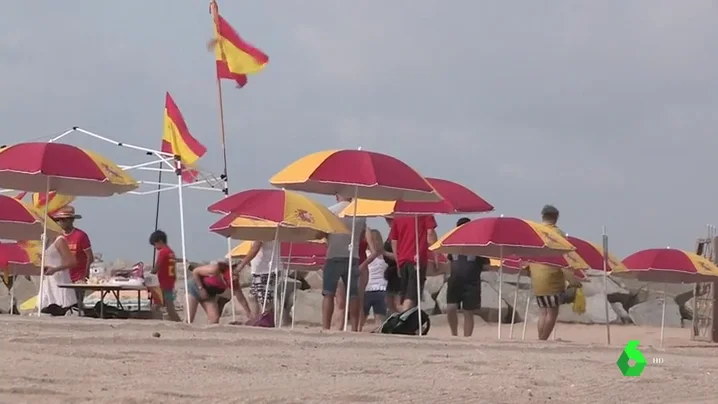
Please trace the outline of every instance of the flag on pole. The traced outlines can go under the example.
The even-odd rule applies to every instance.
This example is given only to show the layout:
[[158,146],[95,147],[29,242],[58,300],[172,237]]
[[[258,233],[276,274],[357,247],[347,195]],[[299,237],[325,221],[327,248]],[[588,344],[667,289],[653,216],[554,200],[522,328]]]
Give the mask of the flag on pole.
[[265,68],[269,60],[268,56],[257,48],[244,41],[233,28],[221,15],[217,14],[215,22],[215,38],[211,43],[214,47],[217,70],[217,74],[220,79],[227,79],[235,81],[240,89],[247,83],[247,75],[259,72]]
[[[183,166],[188,167],[192,167],[206,152],[206,148],[191,135],[180,111],[169,93],[166,94],[164,121],[164,131],[162,140],[161,151],[172,154],[179,157]],[[197,176],[197,171],[190,169],[185,169],[182,174],[183,181],[188,182],[194,182]]]
[[54,191],[51,191],[46,198],[45,193],[32,193],[32,200],[33,206],[37,209],[44,209],[46,203],[47,205],[47,210],[49,214],[51,214],[73,202],[77,198],[74,196],[58,194]]

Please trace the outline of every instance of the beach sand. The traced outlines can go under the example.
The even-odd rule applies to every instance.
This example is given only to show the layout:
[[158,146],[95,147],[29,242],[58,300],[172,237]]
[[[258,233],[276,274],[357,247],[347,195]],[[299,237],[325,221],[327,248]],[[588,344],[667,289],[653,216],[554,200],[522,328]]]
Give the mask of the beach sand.
[[[0,388],[1,403],[360,403],[404,402],[409,403],[643,403],[710,403],[718,398],[718,361],[715,346],[705,347],[690,342],[687,329],[667,329],[665,349],[657,349],[659,330],[629,326],[612,327],[613,345],[605,346],[605,327],[559,324],[560,341],[536,342],[533,324],[528,331],[529,341],[496,341],[496,326],[481,324],[472,338],[451,338],[442,318],[436,318],[430,336],[424,338],[326,332],[303,327],[294,331],[233,326],[192,326],[151,321],[118,321],[76,318],[37,318],[2,315],[0,319],[0,345],[4,385]],[[614,363],[628,339],[639,339],[649,364],[640,378],[623,377]],[[664,363],[652,364],[653,358],[660,358]],[[514,332],[520,337],[520,325]]]

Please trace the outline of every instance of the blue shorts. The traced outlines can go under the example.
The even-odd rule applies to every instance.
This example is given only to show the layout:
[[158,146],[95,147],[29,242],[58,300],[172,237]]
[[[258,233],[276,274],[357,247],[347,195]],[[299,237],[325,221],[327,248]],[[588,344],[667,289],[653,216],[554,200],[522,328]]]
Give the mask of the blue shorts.
[[[349,258],[330,258],[326,260],[323,270],[323,296],[335,296],[339,280],[341,279],[345,286],[347,285],[349,269]],[[351,297],[358,297],[359,269],[359,258],[352,259],[351,283],[349,292]]]
[[213,295],[209,294],[207,299],[202,299],[200,295],[200,291],[193,279],[189,279],[191,280],[188,280],[188,291],[189,295],[195,298],[198,302],[209,301],[216,299],[216,295]]
[[379,315],[382,316],[387,316],[387,310],[386,297],[387,295],[385,291],[369,291],[364,293],[363,309],[365,316],[369,315],[372,309],[375,316]]

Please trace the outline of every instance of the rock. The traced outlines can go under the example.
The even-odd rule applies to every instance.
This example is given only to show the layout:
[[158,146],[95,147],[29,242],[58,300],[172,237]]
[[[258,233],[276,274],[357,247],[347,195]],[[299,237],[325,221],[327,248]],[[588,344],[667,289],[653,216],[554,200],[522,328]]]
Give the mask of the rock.
[[155,338],[160,338],[161,336],[162,335],[158,332],[155,332],[151,335]]
[[[502,278],[504,284],[514,285],[518,282],[520,282],[523,288],[530,286],[531,282],[530,277],[523,273],[519,278],[519,274],[503,273]],[[494,286],[498,285],[498,271],[483,271],[481,275],[482,281],[488,282]]]
[[[18,276],[15,280],[14,289],[14,297],[18,310],[23,302],[36,296],[40,287],[35,282],[35,278],[31,278],[29,280],[23,276]],[[4,284],[0,284],[0,312],[5,313],[10,313],[10,298],[9,300],[10,291],[6,289]],[[36,281],[39,283],[39,276]]]
[[427,277],[426,282],[424,287],[424,291],[430,295],[432,299],[436,298],[443,286],[445,282],[443,275]]
[[294,310],[295,320],[295,324],[320,325],[322,324],[322,312],[321,314],[323,297],[320,290],[297,290],[297,295],[296,306]]
[[[558,321],[565,323],[596,324],[606,324],[606,316],[605,305],[608,303],[606,297],[603,293],[596,293],[586,297],[586,311],[582,314],[574,313],[572,304],[561,305],[559,311]],[[609,324],[619,322],[619,318],[616,312],[609,306],[608,315]]]
[[628,310],[630,318],[634,324],[641,326],[661,326],[663,300],[666,301],[665,327],[681,327],[681,317],[679,307],[670,297],[660,297],[651,299],[633,306]]
[[622,324],[632,324],[632,321],[628,312],[623,306],[622,304],[618,302],[613,302],[615,303],[610,303],[611,307],[616,314],[617,314],[619,319]]
[[308,284],[310,289],[317,290],[322,290],[322,284],[323,280],[321,271],[313,271],[306,274],[304,278],[305,282]]

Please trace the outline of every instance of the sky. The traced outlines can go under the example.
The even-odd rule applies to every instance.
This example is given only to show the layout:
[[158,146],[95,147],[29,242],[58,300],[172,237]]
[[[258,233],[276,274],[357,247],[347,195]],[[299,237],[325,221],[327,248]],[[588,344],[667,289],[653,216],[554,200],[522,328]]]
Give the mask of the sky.
[[[538,220],[543,204],[555,204],[561,211],[560,226],[569,234],[599,243],[605,225],[613,252],[622,257],[640,249],[658,247],[694,249],[695,239],[706,234],[706,224],[718,224],[715,161],[718,150],[718,6],[713,0],[675,0],[510,2],[459,0],[229,2],[220,0],[220,12],[245,39],[269,54],[270,64],[241,90],[226,82],[223,87],[231,191],[270,187],[268,179],[286,165],[308,153],[326,149],[359,147],[396,156],[427,176],[449,179],[468,186],[495,206],[495,213]],[[201,1],[43,2],[6,2],[0,15],[0,113],[2,143],[43,140],[75,126],[124,142],[152,148],[160,147],[165,91],[171,92],[194,136],[210,149],[200,165],[219,174],[222,170],[214,60],[206,45],[214,32],[207,4]],[[95,250],[109,259],[149,260],[152,252],[147,240],[154,227],[156,196],[125,195],[106,199],[80,198],[74,205],[84,217],[76,224],[90,234]],[[214,259],[227,251],[224,239],[207,231],[219,217],[205,211],[221,194],[187,189],[185,193],[187,257],[194,260]],[[121,164],[147,162],[147,156],[75,133],[64,140],[98,152]],[[163,192],[159,227],[167,232],[176,251],[181,250],[177,192]],[[438,217],[440,235],[451,228],[457,217]],[[156,173],[139,172],[137,179],[156,180]],[[325,204],[332,198],[316,197]]]

